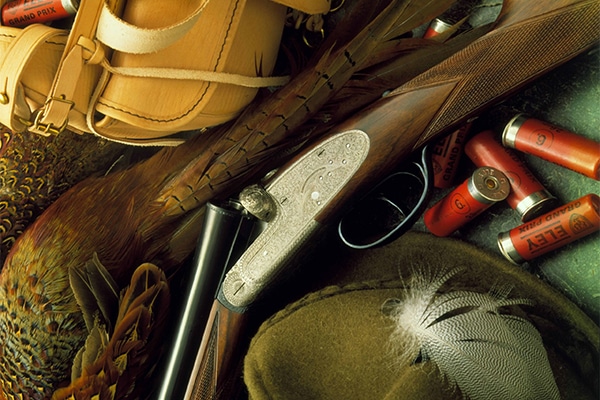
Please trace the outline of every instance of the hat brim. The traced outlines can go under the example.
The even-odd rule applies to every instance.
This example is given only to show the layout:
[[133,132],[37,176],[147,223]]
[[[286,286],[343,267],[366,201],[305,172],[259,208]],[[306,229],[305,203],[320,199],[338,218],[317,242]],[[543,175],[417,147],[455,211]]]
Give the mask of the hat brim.
[[455,239],[440,238],[424,233],[410,232],[390,245],[366,251],[340,250],[335,257],[315,258],[334,265],[327,268],[334,273],[319,282],[321,287],[287,306],[264,322],[253,339],[244,363],[244,379],[252,399],[327,399],[398,398],[400,393],[403,399],[459,398],[461,394],[450,389],[431,364],[426,362],[398,366],[388,344],[392,326],[390,320],[381,313],[381,306],[389,298],[400,297],[406,289],[406,277],[417,267],[442,268],[461,267],[462,271],[452,279],[451,286],[477,291],[486,292],[499,285],[511,285],[511,297],[532,299],[534,306],[522,307],[526,316],[540,331],[557,384],[563,398],[595,398],[598,391],[600,329],[590,318],[561,294],[535,276],[495,255],[487,253],[469,244]]

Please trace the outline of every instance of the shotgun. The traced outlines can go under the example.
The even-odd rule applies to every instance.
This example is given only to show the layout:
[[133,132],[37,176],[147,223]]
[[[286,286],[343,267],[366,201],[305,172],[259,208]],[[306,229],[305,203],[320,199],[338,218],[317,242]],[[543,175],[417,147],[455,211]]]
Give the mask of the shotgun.
[[[243,334],[237,321],[245,321],[247,311],[267,290],[296,256],[319,231],[334,223],[408,155],[491,106],[540,76],[598,43],[600,36],[597,24],[600,19],[600,2],[596,0],[541,0],[534,2],[523,0],[505,0],[502,11],[493,30],[350,118],[310,145],[277,172],[264,187],[253,185],[240,193],[240,200],[253,213],[256,209],[268,223],[267,227],[245,252],[226,275],[219,292],[219,301],[215,301],[207,329],[212,335],[205,335],[186,394],[187,399],[230,399],[228,392],[222,389],[229,383],[233,366],[238,367],[240,362],[233,354],[243,354],[244,343],[237,334]],[[233,374],[233,382],[241,385],[241,375]]]

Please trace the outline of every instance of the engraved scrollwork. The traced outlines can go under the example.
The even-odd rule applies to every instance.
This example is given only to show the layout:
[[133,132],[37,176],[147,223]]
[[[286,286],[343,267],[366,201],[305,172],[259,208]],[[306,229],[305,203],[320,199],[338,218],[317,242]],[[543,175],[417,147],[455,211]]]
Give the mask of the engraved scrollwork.
[[367,134],[361,131],[353,130],[334,135],[311,150],[275,178],[266,190],[276,205],[276,210],[267,228],[247,250],[226,276],[223,287],[224,295],[230,303],[236,306],[244,306],[252,302],[265,285],[269,283],[279,271],[280,267],[286,263],[319,226],[315,219],[318,214],[333,199],[352,177],[365,159],[368,152],[370,143]]

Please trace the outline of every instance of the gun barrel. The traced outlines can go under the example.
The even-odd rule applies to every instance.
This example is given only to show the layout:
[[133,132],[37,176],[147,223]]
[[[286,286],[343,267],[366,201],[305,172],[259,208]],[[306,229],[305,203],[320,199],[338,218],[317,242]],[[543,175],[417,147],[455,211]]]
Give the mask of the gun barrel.
[[161,382],[158,399],[166,399],[181,398],[190,378],[193,362],[189,354],[195,354],[199,350],[201,337],[197,332],[203,332],[209,320],[209,315],[220,283],[226,271],[249,245],[255,236],[255,219],[243,211],[242,207],[237,202],[230,201],[220,204],[208,203],[206,207],[203,229],[199,239],[185,296],[185,300],[175,336],[169,352],[169,358]]

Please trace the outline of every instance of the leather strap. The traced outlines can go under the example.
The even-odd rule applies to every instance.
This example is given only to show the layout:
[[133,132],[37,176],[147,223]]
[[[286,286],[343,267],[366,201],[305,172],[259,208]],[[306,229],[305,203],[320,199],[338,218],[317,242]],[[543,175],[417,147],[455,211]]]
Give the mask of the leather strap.
[[25,95],[21,84],[22,74],[32,56],[36,51],[38,47],[54,37],[61,36],[66,39],[68,32],[49,27],[41,24],[33,24],[21,30],[15,29],[18,34],[12,42],[0,61],[0,119],[3,121],[11,121],[10,128],[15,131],[24,131],[30,125],[31,111],[25,100]]
[[46,103],[39,113],[35,124],[28,129],[40,134],[58,133],[67,126],[68,115],[73,105],[74,95],[84,64],[91,60],[98,62],[102,59],[98,52],[102,51],[99,44],[94,41],[98,21],[105,0],[84,0],[81,4],[76,16],[66,47]]
[[[141,28],[130,24],[119,18],[104,5],[98,24],[97,39],[110,48],[122,52],[133,54],[140,54],[156,52],[169,46],[184,36],[196,23],[209,1],[210,0],[202,0],[194,12],[183,21],[160,29],[151,29]],[[247,76],[211,71],[205,71],[163,68],[133,68],[113,67],[107,63],[103,66],[110,72],[114,74],[136,77],[207,81],[255,88],[271,86],[281,86],[289,81],[289,77],[263,77]]]
[[[39,134],[58,133],[67,126],[69,113],[73,105],[73,99],[84,64],[102,63],[104,67],[111,68],[105,60],[103,47],[100,42],[115,50],[137,54],[157,51],[168,46],[186,34],[194,25],[210,0],[201,0],[197,8],[191,16],[179,23],[160,29],[147,29],[134,26],[117,17],[108,7],[103,0],[84,0],[78,12],[67,45],[46,104],[39,112],[38,120],[29,129]],[[137,70],[138,76],[148,76],[148,72]],[[227,79],[221,77],[220,80],[228,80],[235,83],[236,77]],[[245,83],[248,79],[236,79]],[[256,87],[259,83],[255,81],[252,85]],[[116,69],[111,70],[118,73]],[[282,81],[273,81],[277,83]]]
[[[179,23],[158,29],[149,29],[137,27],[126,22],[117,16],[104,4],[98,24],[97,38],[109,47],[118,51],[134,54],[141,54],[155,52],[168,47],[182,37],[193,27],[210,0],[202,0],[194,12],[187,18]],[[329,0],[273,0],[277,3],[291,7],[310,14],[322,14],[328,12],[330,7]]]
[[178,23],[163,28],[155,29],[150,29],[138,27],[130,24],[119,18],[105,5],[102,10],[98,24],[97,37],[100,41],[109,47],[118,51],[134,54],[139,54],[155,52],[165,48],[169,46],[185,35],[195,24],[210,0],[201,0],[195,11],[186,19]]

